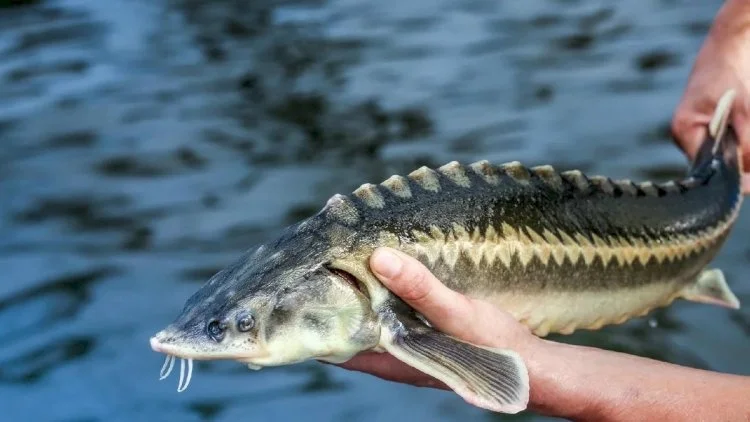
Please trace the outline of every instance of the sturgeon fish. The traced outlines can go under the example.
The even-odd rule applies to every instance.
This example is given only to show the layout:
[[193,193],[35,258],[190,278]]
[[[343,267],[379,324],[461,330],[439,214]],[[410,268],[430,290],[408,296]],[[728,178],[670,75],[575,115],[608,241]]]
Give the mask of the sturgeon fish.
[[390,246],[421,260],[446,286],[468,296],[488,301],[509,312],[539,336],[621,323],[679,299],[738,308],[740,303],[728,286],[720,269],[707,268],[730,232],[741,207],[741,156],[735,131],[728,121],[735,92],[729,90],[721,99],[699,152],[684,179],[658,184],[584,175],[578,170],[558,172],[550,166],[526,167],[516,161],[498,166],[482,160],[466,166],[453,161],[435,170],[423,166],[406,177],[395,175],[379,184],[364,184],[348,196],[335,194],[318,213],[284,230],[278,238],[249,251],[215,275],[188,299],[177,319],[149,340],[153,350],[167,355],[160,377],[167,378],[177,358],[182,359],[178,391],[183,391],[191,381],[193,360],[235,359],[252,369],[314,360],[341,363],[366,350],[385,352],[440,380],[471,405],[502,413],[516,413],[528,407],[529,379],[524,361],[516,352],[467,343],[434,329],[422,316],[384,287],[369,269],[368,260],[375,247]]

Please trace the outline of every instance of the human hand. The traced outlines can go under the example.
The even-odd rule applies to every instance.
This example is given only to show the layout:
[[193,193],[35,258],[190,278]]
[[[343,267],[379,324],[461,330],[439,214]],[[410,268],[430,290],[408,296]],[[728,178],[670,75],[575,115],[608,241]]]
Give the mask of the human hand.
[[[371,269],[387,288],[423,315],[436,329],[463,341],[479,345],[513,350],[525,358],[541,340],[530,333],[528,329],[517,321],[508,313],[484,301],[473,299],[453,291],[440,282],[421,262],[399,251],[387,248],[380,248],[373,253],[370,260]],[[415,385],[449,389],[443,383],[404,363],[387,353],[365,352],[338,366],[353,370],[369,373],[387,380]]]
[[[732,123],[737,133],[743,149],[743,159],[745,172],[750,172],[750,2],[743,0],[727,0],[717,15],[705,41],[699,52],[688,80],[687,86],[673,117],[672,124],[672,132],[678,145],[690,158],[694,158],[700,145],[706,134],[706,128],[713,115],[718,100],[727,89],[734,89],[737,94],[732,111]],[[750,173],[746,173],[743,178],[743,191],[750,194]]]

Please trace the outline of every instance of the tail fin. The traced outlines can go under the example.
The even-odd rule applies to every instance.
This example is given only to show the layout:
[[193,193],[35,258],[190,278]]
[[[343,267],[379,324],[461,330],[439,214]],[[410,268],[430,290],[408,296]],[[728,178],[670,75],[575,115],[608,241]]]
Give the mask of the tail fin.
[[714,166],[721,165],[731,173],[731,177],[739,180],[742,173],[742,166],[741,153],[739,149],[739,143],[736,132],[730,123],[730,117],[736,94],[735,90],[731,89],[726,91],[718,101],[714,114],[708,126],[708,134],[699,149],[689,171],[690,176],[701,179],[713,173]]

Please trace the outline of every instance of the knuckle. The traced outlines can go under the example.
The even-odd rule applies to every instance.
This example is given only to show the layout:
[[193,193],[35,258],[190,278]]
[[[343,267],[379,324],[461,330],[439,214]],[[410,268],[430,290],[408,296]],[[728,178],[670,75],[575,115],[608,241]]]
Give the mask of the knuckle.
[[402,299],[413,302],[420,302],[425,300],[431,293],[431,286],[427,272],[428,271],[410,260],[407,261],[401,278],[404,283],[402,291],[400,293]]
[[680,110],[676,112],[670,124],[670,131],[673,138],[678,142],[683,141],[685,134],[690,128],[690,119],[688,115]]
[[684,121],[682,117],[678,114],[675,114],[670,124],[670,131],[672,136],[676,138],[678,133],[680,133],[681,130],[684,125]]

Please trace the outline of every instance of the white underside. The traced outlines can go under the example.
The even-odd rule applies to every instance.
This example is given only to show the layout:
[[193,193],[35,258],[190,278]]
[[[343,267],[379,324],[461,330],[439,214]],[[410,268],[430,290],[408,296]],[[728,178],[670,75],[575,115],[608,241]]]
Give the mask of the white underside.
[[665,306],[681,295],[682,289],[680,284],[674,283],[659,283],[628,289],[619,289],[615,292],[545,292],[541,294],[505,293],[476,297],[490,302],[510,313],[517,319],[529,327],[536,335],[544,336],[550,333],[559,333],[568,334],[577,329],[597,329],[605,325],[622,323],[631,318],[643,315],[656,307]]

